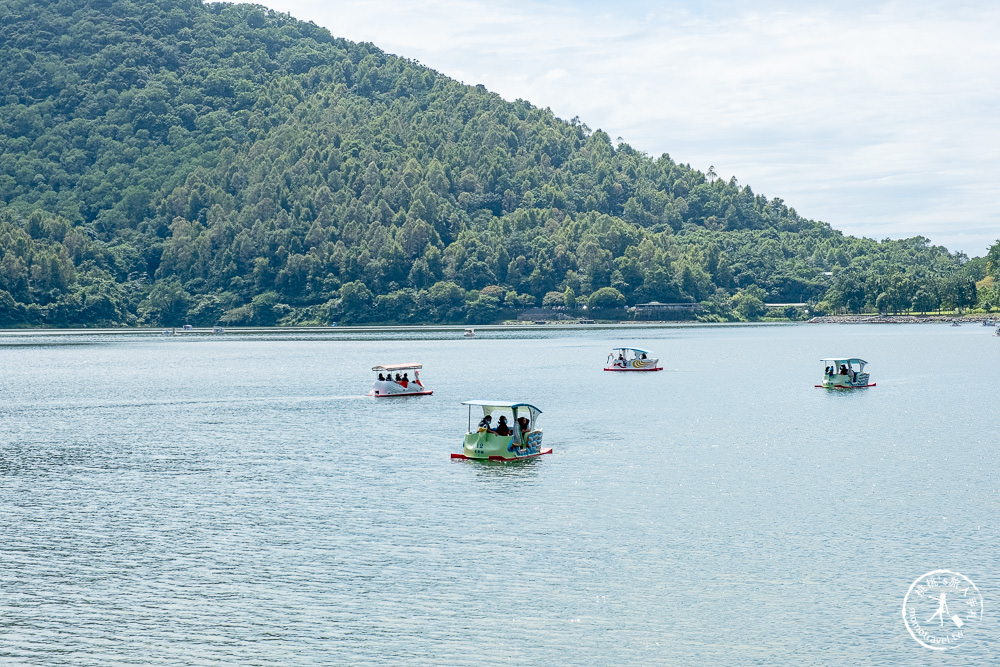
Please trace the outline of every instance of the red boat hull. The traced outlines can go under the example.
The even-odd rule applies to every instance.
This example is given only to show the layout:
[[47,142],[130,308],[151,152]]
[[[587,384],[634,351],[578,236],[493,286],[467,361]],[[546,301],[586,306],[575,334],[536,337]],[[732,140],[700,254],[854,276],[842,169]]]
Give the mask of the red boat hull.
[[644,372],[661,371],[664,369],[662,367],[652,368],[631,368],[609,367],[605,367],[603,371],[628,372]]
[[553,452],[552,448],[548,448],[542,450],[536,454],[532,454],[527,456],[514,457],[508,458],[500,456],[489,456],[488,459],[482,459],[470,457],[464,454],[454,453],[450,454],[452,459],[472,460],[486,460],[500,462],[510,462],[530,459],[549,454]]

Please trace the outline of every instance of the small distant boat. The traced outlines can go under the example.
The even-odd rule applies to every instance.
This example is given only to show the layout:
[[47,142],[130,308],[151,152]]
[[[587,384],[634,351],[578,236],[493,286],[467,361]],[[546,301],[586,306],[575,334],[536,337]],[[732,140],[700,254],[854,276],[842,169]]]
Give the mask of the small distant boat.
[[951,324],[952,327],[958,327],[962,325],[960,323],[956,321],[952,321]]
[[983,326],[987,326],[988,327],[993,326],[997,323],[996,322],[993,318],[988,318],[983,321]]
[[662,371],[658,358],[650,358],[648,351],[636,348],[626,347],[619,347],[613,349],[609,355],[604,370],[608,371]]
[[999,327],[993,332],[993,336],[1000,336],[1000,327]]
[[220,334],[224,333],[224,328],[220,326],[216,326],[212,328],[211,333],[214,334]]
[[[471,400],[462,403],[469,407],[469,426],[463,442],[463,453],[451,453],[451,458],[505,462],[529,459],[552,453],[552,449],[542,449],[542,430],[536,427],[538,416],[543,411],[532,405],[521,402]],[[474,408],[481,408],[483,416],[475,430],[471,425]]]
[[[416,363],[406,363],[403,364],[377,365],[371,369],[379,374],[368,395],[376,397],[390,397],[424,395],[429,395],[434,392],[426,388],[420,381],[419,374],[422,364]],[[412,370],[413,376],[411,380],[409,374]]]
[[867,362],[859,358],[826,358],[821,360],[824,365],[823,383],[814,386],[820,388],[851,389],[855,388],[874,387],[876,383],[869,383],[870,375],[864,369]]
[[474,328],[466,328],[464,332],[463,336],[467,338],[475,337],[476,333]]

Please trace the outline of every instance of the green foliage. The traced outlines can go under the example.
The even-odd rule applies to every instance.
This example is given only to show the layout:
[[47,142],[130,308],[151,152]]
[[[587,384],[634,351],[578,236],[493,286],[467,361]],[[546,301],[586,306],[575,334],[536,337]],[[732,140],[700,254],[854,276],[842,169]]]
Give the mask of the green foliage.
[[969,307],[978,301],[975,285],[1000,267],[1000,242],[984,261],[969,261],[921,238],[880,242],[846,236],[736,182],[710,178],[664,155],[653,158],[575,120],[567,122],[522,100],[510,104],[480,86],[469,87],[371,46],[334,38],[325,30],[259,6],[181,0],[92,2],[9,0],[0,7],[0,311],[4,326],[88,326],[210,324],[485,322],[532,305],[576,307],[580,301],[612,308],[645,301],[700,302],[718,319],[760,317],[758,302],[820,302],[841,313],[883,306],[896,311],[934,303]]
[[755,321],[763,317],[767,310],[763,300],[765,295],[763,290],[756,286],[751,286],[740,290],[731,298],[732,311],[739,320],[746,321]]
[[609,287],[602,287],[590,295],[588,305],[591,310],[606,310],[623,307],[626,302],[624,295],[616,289]]

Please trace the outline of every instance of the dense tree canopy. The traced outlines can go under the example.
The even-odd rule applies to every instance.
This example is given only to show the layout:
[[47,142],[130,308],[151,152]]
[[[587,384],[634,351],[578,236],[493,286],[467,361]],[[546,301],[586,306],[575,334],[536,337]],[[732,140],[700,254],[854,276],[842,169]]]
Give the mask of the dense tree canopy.
[[922,310],[998,302],[994,283],[1000,248],[973,262],[919,237],[895,242],[849,237],[745,186],[705,175],[664,155],[652,158],[574,119],[567,122],[524,101],[507,102],[480,86],[466,86],[413,62],[331,36],[326,30],[261,7],[182,0],[7,0],[0,10],[0,325],[255,324],[494,321],[515,309],[540,306],[617,308],[643,302],[701,302],[706,316],[725,319],[760,317],[764,302],[809,302],[817,311]]

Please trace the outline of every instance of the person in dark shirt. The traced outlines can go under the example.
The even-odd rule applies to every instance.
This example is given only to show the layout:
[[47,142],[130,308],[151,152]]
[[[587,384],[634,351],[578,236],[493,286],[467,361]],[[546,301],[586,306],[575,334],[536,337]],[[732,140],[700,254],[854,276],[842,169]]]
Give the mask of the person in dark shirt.
[[496,434],[502,436],[508,436],[512,434],[512,431],[508,425],[505,416],[500,416],[498,424],[495,431]]

